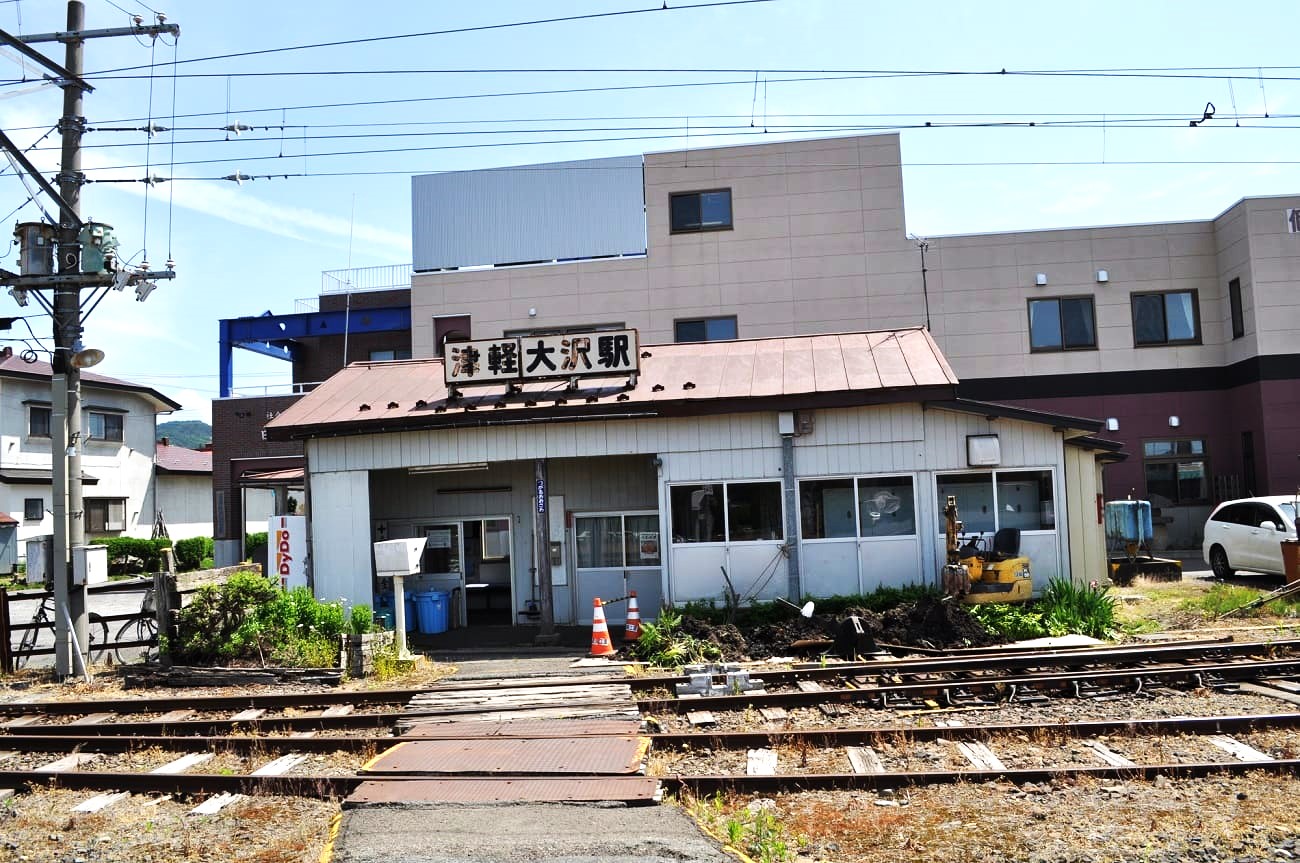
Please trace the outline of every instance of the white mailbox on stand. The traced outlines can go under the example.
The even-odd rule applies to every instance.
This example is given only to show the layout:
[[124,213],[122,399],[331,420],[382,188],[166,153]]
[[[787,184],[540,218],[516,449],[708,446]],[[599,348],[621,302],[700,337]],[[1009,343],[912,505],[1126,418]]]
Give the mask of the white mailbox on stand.
[[393,579],[395,638],[399,659],[410,659],[406,643],[406,632],[404,586],[404,576],[418,574],[421,570],[421,561],[426,543],[426,537],[388,540],[373,543],[374,555],[377,576]]
[[72,547],[73,565],[73,584],[77,586],[88,586],[108,583],[107,547],[103,545],[86,545]]

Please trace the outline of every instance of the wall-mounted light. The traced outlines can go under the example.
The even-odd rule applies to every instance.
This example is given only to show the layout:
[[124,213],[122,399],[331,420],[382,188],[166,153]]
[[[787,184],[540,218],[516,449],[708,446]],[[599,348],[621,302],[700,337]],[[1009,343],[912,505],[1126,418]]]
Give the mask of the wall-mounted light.
[[1109,278],[1108,270],[1103,269],[1098,269],[1096,272],[1096,281],[1099,283],[1103,283],[1108,282]]
[[968,466],[996,466],[1000,464],[1000,442],[998,434],[986,434],[984,435],[967,435]]
[[1106,430],[1112,432],[1118,431],[1120,426],[1118,418],[1112,417],[1106,419]]
[[1172,428],[1176,428],[1180,426],[1180,419],[1177,415],[1173,415],[1168,417],[1168,425]]
[[1035,274],[1035,284],[1038,286],[1044,286],[1048,284],[1048,278],[1046,273],[1040,273]]

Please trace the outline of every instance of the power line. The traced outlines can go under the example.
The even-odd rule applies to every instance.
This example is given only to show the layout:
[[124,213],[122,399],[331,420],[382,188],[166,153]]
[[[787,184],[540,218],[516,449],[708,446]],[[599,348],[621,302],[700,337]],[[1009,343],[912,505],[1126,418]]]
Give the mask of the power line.
[[[775,0],[717,0],[680,6],[670,6],[665,0],[662,6],[597,13],[592,13],[429,31],[305,44],[192,58],[180,62],[186,64],[264,55],[319,48],[338,47],[425,37],[492,31],[510,28],[631,16],[663,11],[688,11],[698,9],[748,5],[771,2]],[[135,71],[148,66],[130,66],[106,70],[95,74],[100,75],[117,72]]]

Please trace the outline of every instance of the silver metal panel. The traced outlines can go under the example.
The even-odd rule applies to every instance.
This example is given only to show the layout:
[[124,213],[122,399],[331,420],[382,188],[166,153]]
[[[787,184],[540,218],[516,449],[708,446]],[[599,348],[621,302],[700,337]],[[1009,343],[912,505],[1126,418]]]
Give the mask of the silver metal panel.
[[414,176],[412,180],[412,234],[415,271],[426,271],[447,268],[645,253],[646,237],[642,156],[621,157]]

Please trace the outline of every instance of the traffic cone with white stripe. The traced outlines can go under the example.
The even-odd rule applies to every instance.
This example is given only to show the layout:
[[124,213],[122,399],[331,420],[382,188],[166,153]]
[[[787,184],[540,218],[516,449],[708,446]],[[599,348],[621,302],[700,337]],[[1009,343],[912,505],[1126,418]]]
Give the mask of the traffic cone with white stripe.
[[625,642],[635,642],[641,637],[641,621],[636,592],[629,591],[627,616],[625,625],[623,638]]
[[610,656],[616,652],[612,646],[601,600],[597,597],[594,598],[592,640],[590,653],[592,657]]

